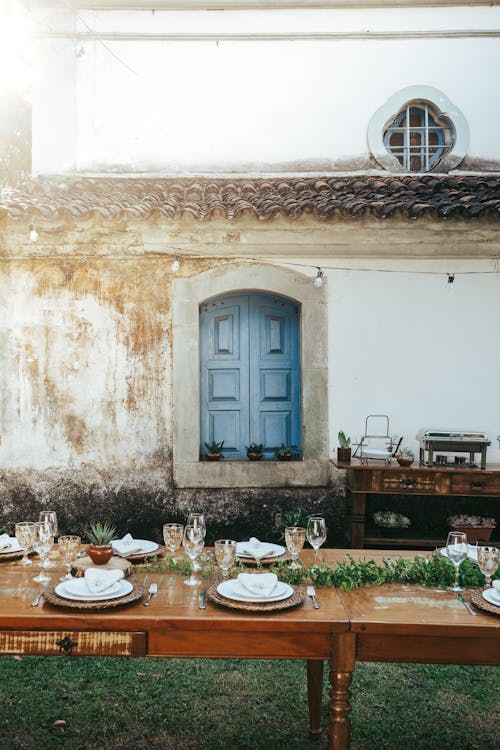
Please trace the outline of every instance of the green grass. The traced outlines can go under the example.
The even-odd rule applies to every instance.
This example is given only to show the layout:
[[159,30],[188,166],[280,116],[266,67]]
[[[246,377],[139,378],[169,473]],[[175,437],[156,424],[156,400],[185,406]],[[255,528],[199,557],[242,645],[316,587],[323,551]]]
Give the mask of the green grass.
[[[326,747],[325,734],[319,743],[308,739],[305,663],[288,661],[261,661],[100,658],[0,657],[0,750],[226,750],[288,750]],[[497,750],[500,745],[500,673],[496,668],[446,666],[359,664],[353,680],[353,750],[448,750],[452,748]],[[325,727],[328,686],[325,673],[323,719]]]

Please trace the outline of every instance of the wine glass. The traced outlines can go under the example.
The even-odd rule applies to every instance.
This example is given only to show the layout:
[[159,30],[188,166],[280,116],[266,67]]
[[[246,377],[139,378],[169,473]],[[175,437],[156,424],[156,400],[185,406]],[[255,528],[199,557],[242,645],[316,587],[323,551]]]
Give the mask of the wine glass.
[[234,563],[236,556],[237,545],[234,540],[226,539],[219,539],[214,542],[214,550],[215,558],[222,571],[223,576],[223,580],[226,580],[229,570]]
[[479,568],[484,575],[486,580],[485,584],[485,588],[491,587],[491,578],[496,572],[500,557],[500,551],[498,548],[489,546],[477,546],[478,562]]
[[459,583],[459,568],[461,563],[467,558],[468,548],[466,533],[451,531],[448,535],[446,545],[447,555],[452,562],[455,568],[455,580],[453,586],[448,587],[450,591],[459,592],[463,590]]
[[34,522],[20,522],[15,524],[15,536],[21,548],[23,548],[23,556],[19,563],[21,565],[33,565],[32,561],[28,557],[28,553],[33,545],[33,538]]
[[321,517],[310,517],[307,526],[307,539],[314,550],[314,564],[318,565],[318,553],[321,546],[325,541],[327,537],[327,532],[325,519]]
[[290,564],[290,568],[299,569],[302,567],[301,560],[297,561],[300,553],[304,545],[306,533],[306,529],[302,527],[293,526],[295,527],[287,527],[285,530],[285,540],[287,548],[292,557],[292,561]]
[[174,523],[168,523],[163,525],[163,535],[164,541],[172,557],[171,558],[173,562],[178,562],[175,557],[176,552],[182,544],[184,527],[182,524]]
[[[39,521],[51,525],[53,532],[53,536],[55,539],[58,535],[58,526],[57,515],[55,511],[46,510],[48,511],[41,511],[39,514]],[[50,568],[54,567],[55,563],[47,559],[45,563],[45,568]]]
[[59,554],[65,566],[67,571],[66,575],[59,579],[62,581],[72,579],[71,571],[71,565],[78,555],[81,544],[81,537],[74,535],[65,535],[58,538],[58,548]]
[[187,521],[187,525],[191,525],[197,527],[199,526],[202,530],[203,538],[205,538],[206,534],[206,525],[205,518],[203,513],[189,513]]
[[33,547],[40,557],[40,573],[32,580],[42,583],[50,581],[50,577],[44,572],[44,564],[46,556],[50,550],[54,542],[53,531],[51,525],[43,522],[38,522],[34,524],[33,535]]
[[191,586],[200,585],[201,581],[194,575],[195,570],[199,570],[201,566],[195,566],[196,558],[202,550],[204,545],[204,540],[201,526],[186,525],[184,529],[183,540],[183,546],[191,562],[191,574],[188,579],[185,580],[184,583]]

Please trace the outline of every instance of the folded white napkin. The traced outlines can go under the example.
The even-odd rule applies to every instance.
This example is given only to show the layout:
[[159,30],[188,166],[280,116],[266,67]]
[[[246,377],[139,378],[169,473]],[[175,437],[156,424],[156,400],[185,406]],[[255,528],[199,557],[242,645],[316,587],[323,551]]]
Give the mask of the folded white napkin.
[[10,538],[8,534],[4,533],[5,534],[0,534],[0,552],[2,551],[6,551],[12,548],[12,544]]
[[274,554],[274,550],[273,546],[259,541],[256,537],[251,537],[248,542],[242,543],[242,548],[244,552],[259,560],[265,557],[270,556]]
[[90,593],[100,593],[105,591],[118,581],[123,578],[124,574],[123,570],[100,570],[96,568],[90,568],[84,571],[84,579],[87,587]]
[[141,552],[141,547],[135,541],[130,533],[128,533],[121,539],[113,541],[113,547],[118,554],[124,556]]
[[247,591],[253,595],[265,598],[266,597],[270,597],[278,582],[278,579],[275,573],[256,574],[240,573],[237,578],[238,583]]

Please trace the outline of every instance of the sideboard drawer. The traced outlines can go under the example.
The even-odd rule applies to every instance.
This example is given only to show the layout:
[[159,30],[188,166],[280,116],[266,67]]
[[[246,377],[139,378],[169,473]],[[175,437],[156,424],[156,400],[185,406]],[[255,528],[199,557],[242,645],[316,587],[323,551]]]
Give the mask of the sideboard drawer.
[[435,475],[427,475],[424,473],[416,473],[400,471],[387,471],[382,473],[380,491],[385,492],[395,492],[403,494],[414,492],[417,493],[435,493],[439,492]]
[[0,654],[54,655],[59,653],[77,655],[114,656],[142,656],[146,654],[146,632],[69,631],[29,631],[0,631]]
[[488,474],[481,476],[480,474],[468,475],[465,473],[452,476],[451,483],[451,491],[456,494],[460,494],[469,495],[473,494],[494,495],[500,495],[500,476]]

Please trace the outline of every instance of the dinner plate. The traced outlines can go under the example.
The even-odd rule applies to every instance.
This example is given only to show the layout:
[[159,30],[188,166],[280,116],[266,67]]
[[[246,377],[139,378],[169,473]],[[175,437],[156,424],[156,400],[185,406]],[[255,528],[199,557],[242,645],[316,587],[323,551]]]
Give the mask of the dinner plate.
[[235,601],[248,602],[257,602],[261,603],[275,601],[279,601],[287,599],[294,593],[294,589],[288,584],[278,581],[272,595],[268,597],[253,595],[238,583],[237,580],[228,580],[221,583],[217,586],[218,593],[227,598]]
[[[272,543],[262,542],[261,544],[269,548],[269,552],[263,557],[266,558],[273,557],[277,557],[284,554],[286,550],[283,546],[276,544]],[[237,542],[237,556],[241,558],[252,559],[256,559],[253,555],[245,550],[248,542]]]
[[17,552],[21,552],[23,549],[19,544],[16,538],[14,537],[9,537],[9,542],[11,546],[8,549],[0,550],[0,555],[3,554],[11,554]]
[[[128,594],[133,590],[133,585],[130,581],[120,580],[104,591],[98,594],[89,592],[86,583],[82,577],[73,581],[69,581],[58,584],[55,588],[55,593],[62,598],[78,601],[102,601],[119,598]],[[68,584],[70,584],[70,588],[68,590]]]
[[[134,539],[132,544],[130,545],[131,549],[136,551],[129,553],[132,555],[147,554],[158,550],[159,546],[158,544],[152,541],[140,539]],[[116,543],[122,540],[116,539],[111,541],[111,543],[114,548]],[[125,552],[116,552],[122,556],[126,556],[128,554]],[[138,546],[140,549],[136,550]]]
[[500,595],[496,593],[495,589],[491,588],[482,591],[482,596],[487,602],[496,606],[500,608]]
[[[468,544],[468,553],[467,557],[472,560],[477,562],[478,557],[477,556],[477,546],[475,545]],[[448,558],[446,547],[442,547],[439,551],[441,555]]]

